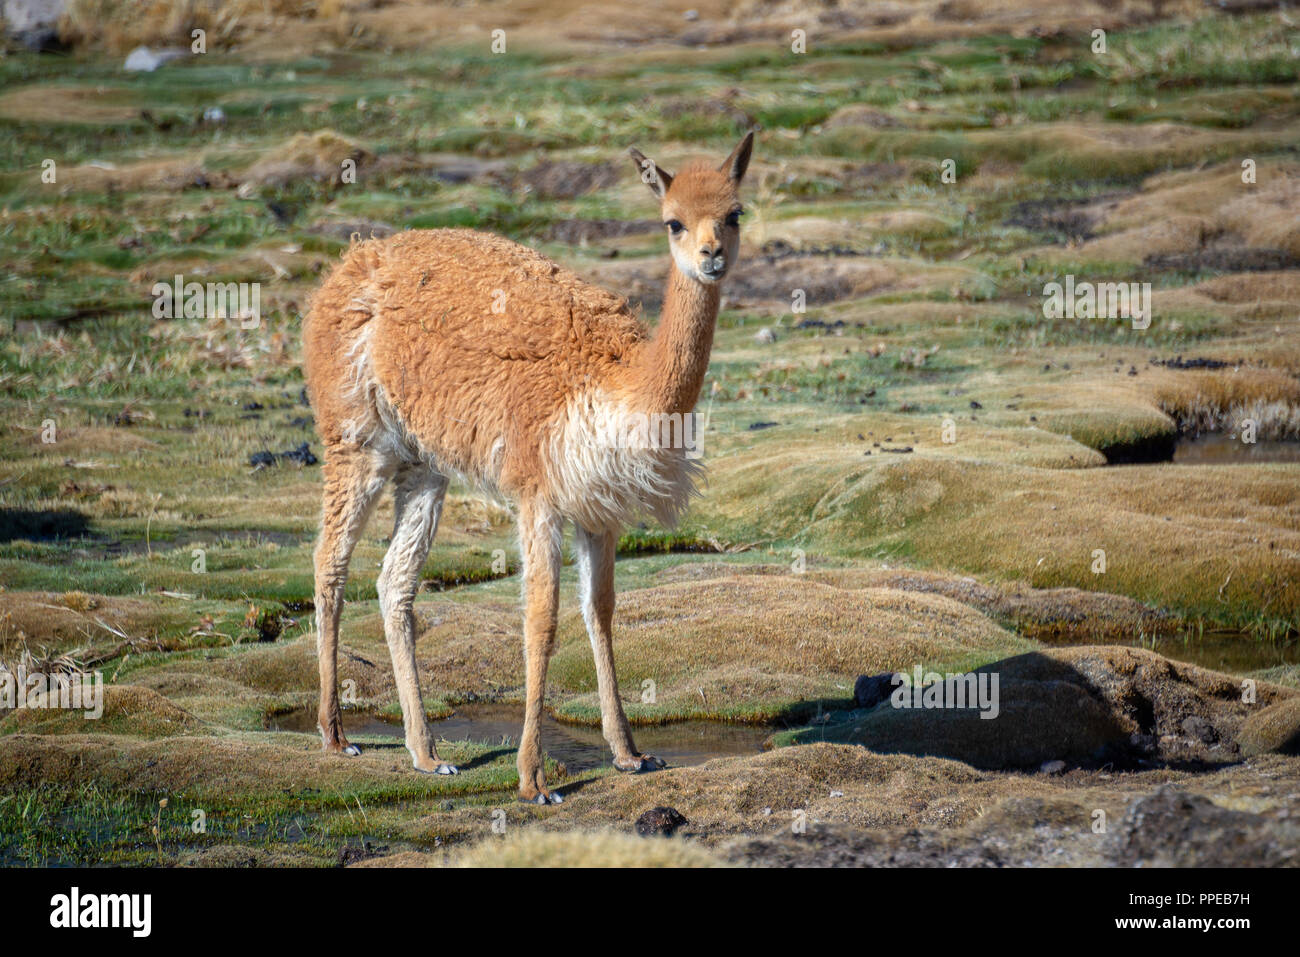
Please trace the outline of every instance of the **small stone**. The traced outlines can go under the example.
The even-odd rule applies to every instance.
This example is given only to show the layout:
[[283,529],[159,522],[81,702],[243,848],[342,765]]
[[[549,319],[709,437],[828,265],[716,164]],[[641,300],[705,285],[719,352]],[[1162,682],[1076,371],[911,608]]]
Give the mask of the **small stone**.
[[688,822],[682,814],[673,808],[659,806],[645,812],[637,819],[635,827],[637,832],[641,837],[664,836],[670,836]]
[[832,790],[829,796],[832,798],[838,798],[844,796],[844,792],[839,790]]
[[1040,767],[1040,772],[1045,774],[1052,775],[1063,773],[1066,767],[1066,763],[1062,760],[1050,760],[1042,763]]
[[124,70],[131,72],[152,72],[165,63],[185,55],[184,51],[168,49],[154,51],[145,46],[140,46],[131,51],[124,64]]

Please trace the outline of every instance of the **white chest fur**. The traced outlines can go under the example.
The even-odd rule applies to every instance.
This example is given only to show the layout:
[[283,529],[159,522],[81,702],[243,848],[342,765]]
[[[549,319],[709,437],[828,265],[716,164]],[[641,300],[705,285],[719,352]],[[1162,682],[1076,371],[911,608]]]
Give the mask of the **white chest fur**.
[[649,516],[671,527],[686,508],[703,468],[700,458],[702,447],[694,414],[658,413],[641,411],[597,393],[583,393],[571,402],[557,424],[548,457],[548,482],[555,507],[566,517],[590,531],[616,530]]

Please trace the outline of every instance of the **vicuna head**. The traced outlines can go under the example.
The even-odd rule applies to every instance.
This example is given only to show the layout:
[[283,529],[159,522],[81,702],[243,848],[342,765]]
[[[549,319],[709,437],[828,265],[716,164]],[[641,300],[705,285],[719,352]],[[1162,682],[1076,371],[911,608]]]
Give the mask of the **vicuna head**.
[[744,211],[737,192],[750,161],[754,132],[749,132],[718,168],[704,161],[691,162],[674,175],[659,167],[634,148],[629,150],[643,181],[661,201],[662,220],[668,232],[671,252],[679,270],[685,275],[701,283],[710,284],[720,281],[737,261],[739,242],[739,220]]

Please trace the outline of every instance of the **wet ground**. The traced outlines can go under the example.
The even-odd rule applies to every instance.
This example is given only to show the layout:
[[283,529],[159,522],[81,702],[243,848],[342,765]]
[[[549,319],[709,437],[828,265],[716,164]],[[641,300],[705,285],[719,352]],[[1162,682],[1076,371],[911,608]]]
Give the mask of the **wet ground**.
[[[759,754],[773,729],[766,726],[743,725],[701,721],[690,721],[633,729],[637,747],[666,761],[670,767],[694,766],[715,758]],[[436,740],[516,747],[522,726],[522,706],[502,705],[462,705],[449,717],[429,722]],[[542,721],[542,745],[549,757],[564,764],[571,774],[602,767],[610,762],[610,751],[599,729],[560,723],[547,714]],[[344,725],[348,735],[363,744],[366,735],[403,740],[403,726],[369,714],[345,713]],[[306,708],[268,718],[267,729],[316,733],[316,709]]]
[[[1172,660],[1227,673],[1242,673],[1300,663],[1300,642],[1293,637],[1273,640],[1253,636],[1243,631],[1223,630],[1196,634],[1190,633],[1171,636],[1150,636],[1139,634],[1127,641],[1117,640],[1112,643],[1153,651]],[[1095,643],[1090,640],[1072,641],[1055,637],[1046,643],[1054,646],[1085,647]]]
[[1179,440],[1175,447],[1173,458],[1174,464],[1195,465],[1214,465],[1280,462],[1300,462],[1300,441],[1261,441],[1247,443],[1229,434],[1208,433]]

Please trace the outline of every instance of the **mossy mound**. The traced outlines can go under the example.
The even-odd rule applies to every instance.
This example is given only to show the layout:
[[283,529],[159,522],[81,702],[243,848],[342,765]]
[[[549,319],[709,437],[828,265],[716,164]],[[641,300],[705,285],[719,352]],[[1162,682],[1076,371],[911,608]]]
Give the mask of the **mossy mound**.
[[[977,611],[944,596],[877,588],[840,588],[799,575],[737,575],[638,590],[622,595],[616,617],[615,655],[621,682],[641,690],[653,681],[655,701],[634,704],[635,719],[650,722],[691,717],[768,718],[796,700],[850,698],[855,677],[862,672],[910,668],[917,663],[963,670],[1032,645],[1004,630]],[[561,629],[563,643],[551,665],[552,686],[588,694],[560,708],[565,716],[594,718],[595,670],[579,614],[569,614]]]
[[[793,536],[811,560],[820,555],[847,557],[898,552],[925,564],[994,578],[1025,579],[1036,588],[1067,587],[1108,590],[1186,615],[1247,616],[1266,602],[1278,617],[1291,616],[1300,606],[1300,592],[1288,556],[1300,543],[1288,515],[1296,493],[1294,480],[1283,468],[1179,469],[1161,465],[1057,470],[910,456],[887,461],[805,452],[797,463],[764,453],[761,447],[781,443],[765,439],[710,464],[710,495],[699,505],[700,521],[731,542]],[[1097,550],[1105,552],[1105,572],[1095,572]],[[784,474],[788,480],[774,485],[771,475]],[[1224,555],[1233,555],[1234,568],[1225,565]]]
[[[1021,582],[987,583],[965,575],[930,570],[877,568],[808,568],[804,574],[808,580],[846,589],[885,588],[901,591],[938,594],[972,607],[998,619],[1013,619],[1018,630],[1038,639],[1065,636],[1076,642],[1085,637],[1101,643],[1105,638],[1128,637],[1136,633],[1156,634],[1176,626],[1177,619],[1126,596],[1074,588],[1033,588]],[[657,573],[657,582],[701,581],[721,577],[751,575],[788,576],[789,566],[770,564],[741,565],[721,562],[692,562],[672,566]]]
[[[183,794],[192,800],[225,806],[233,800],[264,805],[268,802],[289,801],[338,806],[344,794],[372,800],[439,797],[516,788],[518,780],[513,751],[463,742],[447,742],[439,752],[458,765],[463,773],[453,776],[419,774],[411,769],[409,756],[402,743],[368,744],[358,758],[322,753],[318,736],[302,734],[228,734],[220,736],[187,735],[162,739],[142,739],[139,735],[71,734],[10,734],[0,739],[0,792],[39,787],[73,788],[84,782],[90,773],[99,787],[141,794]],[[565,776],[550,762],[547,779],[561,785]]]
[[[130,735],[143,738],[163,738],[179,735],[200,733],[203,729],[203,722],[156,691],[144,687],[107,685],[102,688],[102,714],[96,719],[86,710],[44,706],[51,696],[41,695],[28,707],[11,711],[0,723],[0,735],[64,735],[113,734]],[[85,698],[86,705],[93,705],[93,699]]]
[[1243,755],[1248,757],[1267,752],[1295,755],[1300,754],[1300,695],[1276,703],[1249,717],[1244,721],[1237,739]]
[[350,161],[358,171],[374,161],[374,155],[362,146],[332,130],[319,130],[313,133],[298,133],[250,167],[243,175],[244,187],[263,186],[284,186],[300,180],[323,182],[340,182],[345,163]]
[[976,707],[896,707],[890,699],[869,710],[857,710],[835,715],[825,724],[775,736],[780,745],[828,741],[860,744],[876,751],[942,756],[986,768],[1028,768],[1049,761],[1188,761],[1221,763],[1238,759],[1238,734],[1255,711],[1274,702],[1296,700],[1291,690],[1265,684],[1257,687],[1258,704],[1245,703],[1240,680],[1175,662],[1146,651],[1122,647],[1088,647],[1030,653],[975,669],[975,676],[997,677],[996,709],[985,709],[986,717]]

